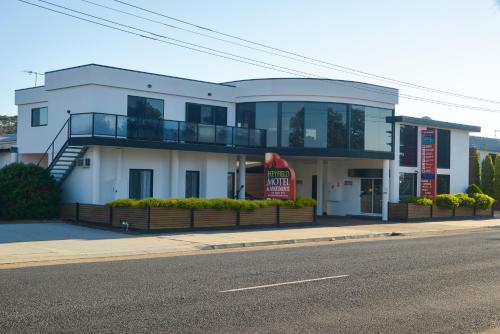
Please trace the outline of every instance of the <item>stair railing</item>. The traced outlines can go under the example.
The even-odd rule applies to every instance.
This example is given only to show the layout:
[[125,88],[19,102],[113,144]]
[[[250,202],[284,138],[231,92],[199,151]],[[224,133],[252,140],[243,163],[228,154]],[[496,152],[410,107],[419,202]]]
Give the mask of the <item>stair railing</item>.
[[[37,165],[38,167],[47,155],[47,165],[50,166],[49,159],[49,153],[50,151],[51,164],[53,161],[56,153],[58,153],[64,147],[68,140],[70,136],[70,118],[68,118],[54,138],[48,147],[42,155],[41,159],[38,161]],[[63,138],[62,144],[56,148],[56,144]],[[66,136],[65,138],[62,136]]]

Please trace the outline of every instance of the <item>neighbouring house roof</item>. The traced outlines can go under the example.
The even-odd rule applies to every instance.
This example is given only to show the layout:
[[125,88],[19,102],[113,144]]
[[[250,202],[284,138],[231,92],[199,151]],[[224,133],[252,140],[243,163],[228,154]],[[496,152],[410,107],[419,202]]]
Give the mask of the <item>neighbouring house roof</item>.
[[440,121],[434,120],[428,117],[422,117],[422,118],[406,116],[394,116],[389,118],[390,121],[397,123],[402,123],[427,126],[431,127],[449,129],[462,130],[470,132],[480,132],[482,128],[478,126]]
[[500,139],[491,138],[483,137],[471,136],[470,139],[470,146],[471,148],[475,148],[482,151],[495,152],[496,152],[500,153]]

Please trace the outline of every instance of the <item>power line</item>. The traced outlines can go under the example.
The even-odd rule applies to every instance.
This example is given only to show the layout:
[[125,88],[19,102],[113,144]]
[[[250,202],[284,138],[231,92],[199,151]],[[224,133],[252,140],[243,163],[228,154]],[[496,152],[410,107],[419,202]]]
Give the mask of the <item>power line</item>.
[[[82,12],[78,11],[43,0],[38,1],[50,4],[74,12],[128,28],[147,33],[155,37],[145,35],[92,20],[87,19],[74,15],[50,8],[36,4],[23,0],[18,1],[41,8],[57,13],[112,29],[141,37],[199,52],[231,60],[256,66],[306,78],[311,75],[321,79],[326,79],[331,80],[330,78],[324,77],[290,68],[272,64],[245,57],[230,53],[225,52],[172,38],[142,29]],[[431,103],[460,108],[491,112],[500,113],[500,110],[464,105],[454,103],[445,101],[436,100],[409,95],[401,94],[401,97],[423,102]],[[364,84],[360,84],[352,85],[345,82],[333,81],[328,81],[329,83],[391,96],[398,96],[398,94],[386,90],[382,90],[374,88],[363,87]],[[176,41],[176,43],[159,39],[163,38]],[[180,44],[179,43],[187,44],[188,46]]]
[[[227,37],[269,49],[311,61],[306,63],[321,66],[317,64],[329,65],[324,67],[351,74],[360,75],[364,77],[374,78],[388,82],[396,83],[405,86],[432,92],[468,99],[496,104],[500,104],[500,101],[476,97],[434,88],[426,86],[375,74],[349,67],[332,63],[319,59],[307,56],[250,40],[234,35],[225,33],[217,30],[202,26],[148,9],[132,4],[122,0],[111,0],[118,3],[156,15],[206,31],[219,35]],[[194,32],[190,30],[174,26],[176,28],[207,37],[212,38],[205,34]],[[288,57],[272,52],[271,54],[298,61],[302,60],[292,57]],[[235,43],[224,39],[219,39],[215,39],[233,44]],[[250,49],[269,53],[268,51],[256,48]],[[85,2],[95,4],[91,1],[85,0],[81,0]],[[236,45],[247,47],[240,43],[236,43]],[[108,6],[107,9],[115,10]],[[123,11],[123,13],[128,13]]]

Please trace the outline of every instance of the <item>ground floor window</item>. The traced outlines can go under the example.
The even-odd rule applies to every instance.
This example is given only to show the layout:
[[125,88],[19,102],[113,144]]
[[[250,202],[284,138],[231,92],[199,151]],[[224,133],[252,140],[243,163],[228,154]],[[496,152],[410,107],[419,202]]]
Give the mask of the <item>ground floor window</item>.
[[227,197],[230,198],[234,198],[235,194],[235,173],[233,172],[228,172],[227,177]]
[[130,169],[129,176],[129,198],[138,199],[153,197],[153,170],[143,169]]
[[185,196],[186,198],[199,197],[199,183],[200,175],[199,171],[186,171],[186,177]]
[[439,175],[438,173],[437,178],[437,194],[449,194],[450,192],[450,175]]
[[399,196],[400,200],[409,199],[407,198],[413,197],[417,195],[417,174],[415,173],[400,173],[399,180]]

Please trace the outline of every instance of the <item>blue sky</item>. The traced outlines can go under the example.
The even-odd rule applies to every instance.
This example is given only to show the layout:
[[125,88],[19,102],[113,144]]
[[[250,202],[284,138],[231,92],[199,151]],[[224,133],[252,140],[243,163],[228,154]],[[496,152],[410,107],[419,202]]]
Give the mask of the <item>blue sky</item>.
[[[500,10],[493,0],[425,0],[417,1],[383,0],[374,1],[364,0],[293,1],[279,0],[236,1],[232,0],[194,1],[127,0],[144,7],[221,31],[334,63],[410,82],[469,95],[500,101]],[[96,63],[195,79],[219,82],[248,78],[290,76],[285,74],[190,51],[110,30],[62,16],[12,0],[3,0],[0,4],[0,40],[2,47],[0,68],[2,75],[0,82],[0,114],[15,115],[14,90],[34,85],[34,78],[25,74],[22,70],[33,70],[41,72],[88,63]],[[369,82],[398,87],[396,85],[288,60],[204,38],[99,8],[78,0],[48,0],[62,5],[88,12],[173,37],[326,77]],[[500,114],[449,107],[413,101],[401,98],[395,113],[416,116],[429,116],[435,119],[483,126],[482,135],[494,137],[494,130],[500,130]],[[401,93],[500,110],[500,104],[484,103],[401,87]],[[93,0],[99,3],[129,11],[133,10],[109,0]],[[135,12],[168,23],[183,25],[150,14]]]

